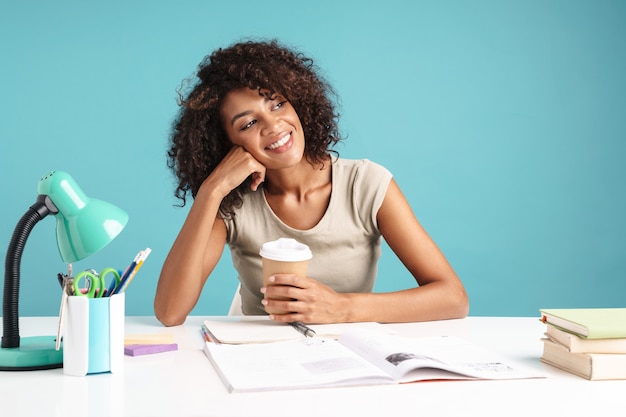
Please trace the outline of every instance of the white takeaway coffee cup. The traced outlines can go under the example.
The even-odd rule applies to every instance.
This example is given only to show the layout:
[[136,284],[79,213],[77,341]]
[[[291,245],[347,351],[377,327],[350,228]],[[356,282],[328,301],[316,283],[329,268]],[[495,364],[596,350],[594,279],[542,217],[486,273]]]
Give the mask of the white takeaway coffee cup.
[[[263,271],[263,285],[267,286],[269,277],[275,274],[293,274],[301,276],[306,276],[309,261],[312,257],[312,253],[308,246],[291,238],[280,238],[276,240],[264,243],[259,253],[262,259]],[[266,311],[271,314],[283,314],[287,312],[266,307]]]

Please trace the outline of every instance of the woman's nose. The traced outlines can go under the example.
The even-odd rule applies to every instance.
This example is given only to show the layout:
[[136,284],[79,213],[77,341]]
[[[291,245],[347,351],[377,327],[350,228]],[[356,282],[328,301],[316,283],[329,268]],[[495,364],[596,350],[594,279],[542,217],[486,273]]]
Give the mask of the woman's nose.
[[280,119],[271,115],[267,115],[262,118],[261,123],[262,123],[261,127],[261,131],[263,135],[269,135],[278,132],[280,124]]

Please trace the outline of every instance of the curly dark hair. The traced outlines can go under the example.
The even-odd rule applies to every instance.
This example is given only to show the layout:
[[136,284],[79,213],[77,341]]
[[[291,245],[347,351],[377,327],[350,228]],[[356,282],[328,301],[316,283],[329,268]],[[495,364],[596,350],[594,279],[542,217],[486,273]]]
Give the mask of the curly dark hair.
[[[203,59],[198,68],[196,82],[186,96],[178,90],[180,110],[173,125],[168,153],[168,167],[172,169],[178,180],[175,196],[185,205],[188,192],[194,199],[205,178],[212,172],[233,146],[226,134],[221,122],[220,109],[224,98],[229,91],[245,87],[256,90],[269,90],[270,94],[279,93],[291,103],[300,119],[305,137],[305,157],[312,164],[323,164],[328,161],[329,153],[338,154],[332,148],[342,139],[338,130],[338,118],[332,98],[337,99],[334,89],[319,75],[312,59],[280,44],[277,40],[265,41],[250,41],[234,43],[231,47],[217,50]],[[243,193],[249,191],[249,178],[222,200],[219,213],[225,217],[233,215],[235,209],[241,206]]]

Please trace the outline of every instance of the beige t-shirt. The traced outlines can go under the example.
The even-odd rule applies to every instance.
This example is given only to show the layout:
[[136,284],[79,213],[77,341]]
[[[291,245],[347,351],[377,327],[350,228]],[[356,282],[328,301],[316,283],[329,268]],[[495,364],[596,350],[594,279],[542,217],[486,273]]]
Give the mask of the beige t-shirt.
[[324,215],[317,225],[307,230],[294,229],[283,223],[270,208],[261,189],[244,194],[242,207],[235,212],[235,216],[226,220],[227,238],[234,266],[238,273],[241,284],[242,310],[247,315],[262,315],[266,313],[261,303],[262,267],[259,251],[264,242],[276,240],[281,237],[292,238],[308,245],[314,255],[309,263],[308,276],[328,285],[338,292],[371,292],[377,275],[377,265],[381,252],[382,237],[378,228],[376,217],[387,190],[392,174],[382,166],[367,160],[351,160],[335,158],[332,165],[332,189],[329,205]]

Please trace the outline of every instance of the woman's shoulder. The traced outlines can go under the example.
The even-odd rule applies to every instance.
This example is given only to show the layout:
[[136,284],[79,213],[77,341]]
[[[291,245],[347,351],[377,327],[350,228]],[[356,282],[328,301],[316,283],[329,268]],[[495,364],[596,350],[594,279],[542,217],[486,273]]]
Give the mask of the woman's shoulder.
[[349,159],[337,157],[333,159],[333,169],[336,169],[344,175],[361,177],[364,176],[376,176],[391,177],[391,172],[382,165],[368,159]]
[[384,166],[367,159],[344,159],[338,158],[333,167],[333,189],[336,203],[341,202],[349,207],[348,212],[354,213],[360,225],[373,233],[377,230],[376,216],[386,194],[392,175]]

